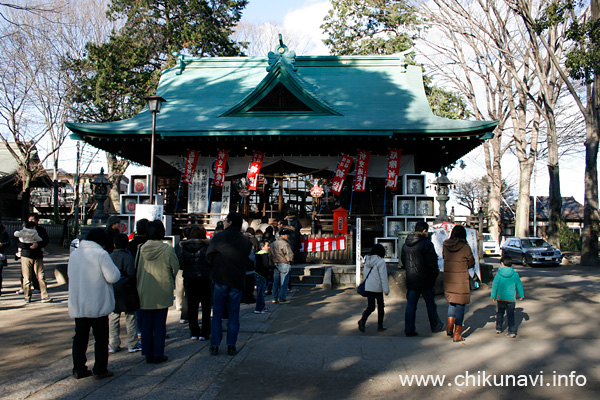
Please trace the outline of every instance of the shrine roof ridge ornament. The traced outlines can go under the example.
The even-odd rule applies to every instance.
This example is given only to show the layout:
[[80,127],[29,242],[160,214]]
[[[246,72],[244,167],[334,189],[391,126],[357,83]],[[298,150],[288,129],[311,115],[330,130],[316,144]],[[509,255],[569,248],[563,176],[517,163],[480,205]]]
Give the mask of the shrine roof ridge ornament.
[[297,71],[297,68],[295,64],[296,59],[296,54],[294,51],[290,51],[288,47],[283,42],[282,35],[283,34],[279,33],[279,45],[276,47],[274,52],[270,51],[268,54],[268,65],[266,69],[268,73],[273,67],[273,66],[279,62],[285,63],[289,65],[293,71]]

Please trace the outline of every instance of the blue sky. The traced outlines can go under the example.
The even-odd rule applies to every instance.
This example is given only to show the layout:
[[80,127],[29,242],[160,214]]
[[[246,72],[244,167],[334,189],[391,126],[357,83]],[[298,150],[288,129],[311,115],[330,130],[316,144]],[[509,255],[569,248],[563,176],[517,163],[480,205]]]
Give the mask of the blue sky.
[[315,0],[308,0],[304,1],[300,0],[250,0],[243,13],[243,18],[249,22],[256,23],[271,22],[282,25],[284,20],[285,15],[297,9],[304,8],[306,3],[315,3]]

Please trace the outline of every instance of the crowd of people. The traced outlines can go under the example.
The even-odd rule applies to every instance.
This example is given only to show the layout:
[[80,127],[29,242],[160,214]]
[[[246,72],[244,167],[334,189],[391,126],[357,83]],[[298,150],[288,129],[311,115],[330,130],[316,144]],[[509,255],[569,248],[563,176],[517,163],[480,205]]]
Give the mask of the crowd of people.
[[[138,220],[134,237],[119,233],[119,217],[110,217],[106,228],[93,228],[71,255],[68,264],[69,288],[68,304],[69,314],[75,321],[75,333],[72,346],[73,376],[78,379],[93,375],[97,380],[114,375],[108,368],[108,355],[126,349],[130,353],[141,352],[148,364],[159,364],[168,360],[165,350],[167,312],[174,302],[181,311],[181,322],[189,325],[190,339],[194,341],[210,341],[209,353],[217,357],[223,339],[222,320],[226,319],[227,331],[225,342],[228,356],[235,355],[240,324],[239,315],[241,302],[255,304],[254,314],[269,313],[267,294],[271,303],[289,304],[287,297],[291,266],[298,258],[300,225],[298,221],[281,220],[274,226],[264,224],[251,228],[239,213],[231,213],[217,226],[210,240],[204,227],[192,224],[183,230],[182,240],[174,247],[165,241],[165,228],[161,221]],[[445,331],[456,342],[464,341],[462,334],[466,305],[470,303],[470,278],[475,261],[463,227],[457,224],[443,245],[444,274],[443,287],[448,304],[447,323],[443,323],[438,314],[435,298],[435,284],[439,273],[437,253],[428,235],[429,225],[420,221],[406,239],[401,251],[401,261],[406,271],[406,285],[405,336],[418,336],[415,323],[418,300],[424,298],[431,331],[435,333]],[[34,281],[39,283],[42,302],[52,301],[48,295],[43,268],[43,248],[49,243],[48,234],[38,223],[38,217],[34,214],[15,235],[19,240],[23,288],[26,302],[30,302]],[[384,296],[390,293],[384,247],[376,243],[365,260],[363,272],[367,301],[367,306],[358,322],[359,331],[365,332],[368,318],[377,309],[377,332],[384,332]],[[505,313],[510,337],[516,337],[517,329],[514,316],[515,300],[524,298],[522,283],[508,258],[502,258],[502,266],[494,278],[491,296],[497,306],[496,333],[502,333]],[[10,244],[10,239],[0,219],[0,291],[1,287],[1,268],[6,265],[6,249]],[[92,370],[88,370],[86,355],[90,329],[95,337],[95,363]],[[120,322],[123,314],[127,335],[126,346],[121,349]]]
[[[443,257],[444,267],[443,282],[444,294],[448,302],[447,323],[445,327],[438,313],[435,298],[435,284],[439,274],[438,256],[428,234],[429,226],[425,221],[416,223],[415,232],[409,233],[401,250],[401,262],[406,271],[406,287],[405,336],[410,337],[417,336],[416,325],[416,313],[418,301],[422,296],[425,302],[431,331],[436,333],[445,331],[457,343],[465,340],[462,334],[466,305],[470,303],[471,280],[474,276],[475,259],[468,243],[466,231],[463,226],[457,225],[451,230],[450,238],[443,242]],[[501,267],[493,280],[491,298],[497,306],[496,323],[496,333],[502,333],[504,316],[506,313],[508,328],[507,337],[516,338],[517,330],[514,316],[515,300],[524,298],[523,287],[518,274],[513,270],[510,257],[506,256],[501,258]],[[367,306],[358,322],[358,329],[364,333],[368,317],[375,309],[375,302],[377,302],[378,320],[377,330],[381,332],[387,329],[383,326],[384,314],[384,294],[389,294],[389,289],[386,266],[384,261],[385,249],[380,244],[376,244],[364,264],[363,272],[367,301]]]
[[[255,313],[268,313],[265,298],[268,285],[272,285],[273,303],[287,304],[286,294],[291,266],[294,260],[293,228],[281,221],[278,227],[264,226],[255,231],[236,213],[230,213],[217,228],[209,241],[204,226],[192,225],[183,230],[183,239],[174,247],[164,241],[165,229],[161,221],[138,220],[133,239],[118,232],[118,220],[109,218],[106,229],[92,229],[71,256],[68,263],[69,287],[69,314],[75,321],[75,333],[72,350],[73,362],[73,376],[78,379],[93,375],[98,380],[114,375],[107,367],[109,354],[121,351],[120,328],[121,314],[125,316],[128,352],[133,353],[140,351],[148,364],[159,364],[168,360],[165,349],[167,310],[174,304],[174,294],[180,293],[181,322],[188,322],[191,340],[210,341],[209,352],[216,357],[223,340],[222,321],[227,319],[226,349],[229,356],[237,354],[236,344],[240,326],[239,316],[241,301],[255,303]],[[95,338],[95,364],[91,371],[86,366],[86,353],[90,328]],[[201,324],[197,318],[201,309]],[[255,283],[258,289],[254,298]]]

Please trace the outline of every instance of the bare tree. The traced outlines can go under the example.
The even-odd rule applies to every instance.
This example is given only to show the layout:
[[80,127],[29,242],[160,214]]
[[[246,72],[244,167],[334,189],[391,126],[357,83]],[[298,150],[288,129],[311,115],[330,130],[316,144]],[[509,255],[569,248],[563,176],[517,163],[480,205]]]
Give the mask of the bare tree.
[[35,113],[35,107],[32,94],[35,84],[28,70],[36,71],[40,66],[20,56],[21,49],[26,47],[27,41],[23,35],[11,35],[11,40],[2,39],[3,51],[0,55],[0,126],[4,129],[0,130],[0,138],[19,166],[18,176],[21,186],[20,196],[23,206],[21,213],[22,218],[26,218],[29,212],[29,202],[31,183],[34,179],[44,175],[43,163],[49,154],[40,160],[37,147],[46,133],[45,128],[36,123],[32,117]]
[[[599,59],[597,52],[598,40],[597,29],[600,16],[600,0],[592,0],[588,3],[556,2],[544,8],[541,16],[537,19],[529,0],[510,0],[509,3],[522,19],[529,33],[540,41],[547,52],[550,60],[565,83],[585,121],[586,129],[586,138],[585,142],[586,156],[584,213],[584,224],[582,246],[582,263],[595,265],[599,263],[598,242],[600,227],[600,219],[598,193],[598,149],[600,141],[600,81],[597,76]],[[553,47],[553,43],[545,36],[546,32],[558,24],[567,24],[569,28],[569,37],[573,45],[569,50],[567,57],[569,63],[565,63]],[[584,82],[585,91],[579,91],[576,82]]]
[[[464,76],[452,76],[454,84],[466,93],[473,88],[466,85],[462,77],[473,73],[474,66],[483,65],[478,76],[485,83],[487,93],[495,92],[504,99],[508,114],[495,114],[495,119],[500,121],[499,128],[503,128],[506,115],[511,123],[514,151],[520,166],[519,195],[516,218],[516,235],[526,235],[529,227],[529,197],[531,177],[534,163],[538,157],[538,144],[545,138],[545,150],[550,178],[551,222],[554,229],[550,229],[551,241],[558,246],[561,202],[558,168],[560,138],[557,132],[556,112],[563,80],[550,60],[539,39],[528,32],[520,18],[504,2],[478,0],[474,2],[465,2],[458,0],[434,0],[437,8],[428,10],[428,16],[452,43],[451,49],[446,49],[445,53],[452,61],[451,65],[461,65]],[[501,146],[497,136],[484,145],[488,174],[495,183],[500,182],[499,161],[506,148]],[[546,32],[553,49],[559,56],[564,43],[564,26],[556,26],[554,30]],[[496,222],[499,218],[500,198],[493,194],[490,199],[491,232],[495,233]],[[462,48],[465,44],[471,58],[455,56],[466,51]],[[448,75],[444,68],[444,76]],[[471,95],[470,100],[476,97]]]
[[235,41],[244,44],[246,47],[245,54],[251,56],[266,57],[269,52],[274,50],[278,44],[278,35],[282,33],[283,41],[286,46],[300,55],[309,53],[316,47],[311,42],[311,38],[304,34],[300,34],[295,31],[287,29],[274,23],[268,22],[259,25],[241,20],[235,28],[231,38]]
[[506,140],[509,129],[507,125],[509,118],[508,92],[513,89],[504,82],[508,73],[505,67],[498,59],[497,52],[483,43],[472,34],[473,26],[467,9],[446,7],[445,1],[440,1],[431,7],[422,6],[422,11],[431,24],[430,34],[424,42],[428,49],[424,54],[427,59],[426,67],[433,72],[434,78],[455,88],[464,95],[470,104],[473,116],[479,120],[491,119],[499,121],[493,138],[485,141],[483,146],[489,190],[487,209],[490,233],[497,239],[500,234],[500,220],[502,177],[501,162],[502,157],[509,147],[511,140]]

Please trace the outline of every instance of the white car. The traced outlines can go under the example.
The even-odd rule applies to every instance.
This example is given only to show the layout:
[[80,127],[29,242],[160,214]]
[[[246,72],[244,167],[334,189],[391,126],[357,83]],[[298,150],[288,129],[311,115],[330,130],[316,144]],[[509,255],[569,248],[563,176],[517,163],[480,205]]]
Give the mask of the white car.
[[497,241],[495,240],[494,239],[492,235],[488,233],[483,233],[484,240],[483,241],[483,252],[484,256],[490,256],[494,255],[497,256],[501,255],[501,251]]

